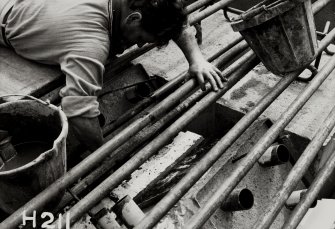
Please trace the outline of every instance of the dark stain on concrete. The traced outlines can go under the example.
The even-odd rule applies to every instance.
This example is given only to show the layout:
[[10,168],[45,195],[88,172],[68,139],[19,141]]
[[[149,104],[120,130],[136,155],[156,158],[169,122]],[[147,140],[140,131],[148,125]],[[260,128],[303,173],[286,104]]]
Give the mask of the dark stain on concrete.
[[237,100],[242,98],[246,96],[246,90],[250,88],[254,88],[256,91],[265,92],[265,93],[269,91],[271,88],[266,84],[261,81],[257,80],[252,78],[240,87],[232,92],[231,95],[230,99],[233,100]]
[[246,105],[251,108],[255,106],[255,103],[251,101],[248,101]]

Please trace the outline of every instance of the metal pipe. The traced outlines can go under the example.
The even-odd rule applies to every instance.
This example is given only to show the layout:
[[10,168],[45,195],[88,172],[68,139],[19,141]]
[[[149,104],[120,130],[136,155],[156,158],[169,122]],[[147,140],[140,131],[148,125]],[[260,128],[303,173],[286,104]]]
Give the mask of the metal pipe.
[[145,215],[143,212],[135,202],[129,195],[127,195],[118,202],[116,204],[112,209],[118,217],[119,218],[121,218],[128,228],[133,228]]
[[195,80],[189,80],[173,93],[166,98],[160,103],[153,107],[150,113],[138,119],[118,134],[111,140],[107,142],[64,175],[26,204],[15,212],[1,223],[0,227],[9,228],[13,228],[19,225],[22,219],[22,213],[25,211],[28,215],[32,214],[35,210],[37,211],[42,209],[46,203],[55,197],[73,183],[77,181],[82,176],[90,171],[109,155],[113,151],[118,147],[127,141],[134,135],[141,130],[147,125],[158,119],[170,109],[174,105],[178,103],[180,99],[187,95],[197,84]]
[[189,223],[185,228],[200,228],[207,220],[213,213],[218,207],[218,206],[229,194],[233,189],[252,167],[257,160],[274,141],[279,134],[292,119],[295,115],[302,107],[317,89],[335,67],[335,58],[331,58],[328,62],[306,88],[289,107],[285,113],[281,115],[277,122],[271,127],[265,136],[261,138],[259,142],[254,146],[249,154],[240,162],[238,167],[232,171],[231,175],[225,180],[206,204],[199,212],[192,217]]
[[323,8],[333,0],[319,0],[315,2],[312,5],[312,10],[314,14],[315,14],[319,13],[322,8]]
[[198,13],[189,19],[189,24],[192,25],[200,21],[223,8],[235,0],[221,0],[210,6],[209,6],[204,10]]
[[[180,74],[172,80],[167,83],[157,90],[148,98],[144,99],[138,103],[133,108],[129,110],[112,123],[104,128],[104,135],[108,135],[117,128],[153,103],[164,96],[169,92],[175,88],[188,76],[186,72]],[[227,63],[230,58],[240,53],[246,49],[245,42],[240,42],[244,39],[242,37],[238,37],[238,38],[232,41],[219,51],[213,55],[208,58],[208,61],[211,62],[218,58],[218,57],[222,55],[223,61]]]
[[[293,210],[302,200],[305,195],[306,195],[307,189],[305,189],[301,190],[293,191],[289,197],[286,201],[285,203],[285,207],[291,210]],[[315,198],[314,200],[311,204],[310,207],[315,207],[317,203],[317,201]]]
[[[83,214],[91,208],[114,188],[126,178],[152,155],[165,144],[166,144],[194,118],[197,114],[205,109],[219,98],[235,84],[239,80],[256,65],[259,61],[252,51],[250,51],[225,70],[223,74],[228,71],[231,75],[228,82],[224,83],[225,87],[216,92],[211,91],[201,100],[197,103],[162,133],[123,165],[100,184],[80,201],[69,210],[69,214],[71,215],[70,223],[74,223]],[[234,73],[231,69],[237,69]],[[61,226],[64,228],[65,224]]]
[[[111,65],[118,69],[120,65],[123,65],[136,58],[140,56],[146,52],[152,49],[157,46],[154,44],[147,44],[142,47],[138,48],[123,55],[114,63]],[[191,25],[195,24],[219,10],[230,3],[234,1],[235,0],[221,0],[205,10],[200,13],[194,17],[190,18],[189,20],[189,24]],[[197,3],[197,2],[187,7],[186,8],[186,13],[190,13],[200,8],[205,5],[212,0],[208,1],[209,0],[205,0],[205,1]]]
[[[235,141],[259,116],[294,80],[302,71],[299,70],[289,74],[284,77],[277,84],[262,100],[240,120],[196,165],[192,167],[190,171],[161,199],[141,222],[134,228],[139,229],[152,228],[173,206],[200,178]],[[320,53],[331,43],[335,36],[335,28],[320,42],[318,52]]]
[[[304,174],[310,165],[322,146],[324,142],[331,132],[335,125],[335,107],[334,107],[315,135],[312,140],[308,145],[299,159],[291,170],[289,174],[283,184],[281,188],[274,197],[269,205],[265,211],[265,213],[259,217],[254,227],[255,228],[269,228],[271,224],[277,215],[292,191],[297,184],[301,179]],[[319,75],[321,75],[320,80],[314,79],[316,80],[311,81],[311,85],[318,81],[322,83],[325,78],[326,74],[322,74],[321,72],[326,72],[335,68],[335,55],[321,71]]]
[[226,211],[237,211],[248,210],[252,208],[254,203],[254,198],[253,194],[249,189],[245,188],[241,189],[235,189],[230,195],[224,202],[221,206],[221,210]]
[[[320,170],[312,184],[305,195],[301,201],[296,207],[290,216],[290,217],[285,223],[283,227],[283,229],[296,228],[308,210],[308,209],[313,202],[313,200],[317,199],[319,193],[322,188],[327,182],[328,178],[331,176],[334,171],[335,167],[335,151],[327,161],[326,165]],[[332,185],[334,184],[330,184],[328,185]]]
[[[234,169],[230,175],[221,185],[214,194],[200,211],[192,217],[187,227],[185,228],[200,228],[214,212],[218,206],[229,194],[232,190],[247,173],[252,168],[254,164],[271,144],[275,141],[279,134],[298,112],[307,101],[319,87],[335,67],[335,56],[321,70],[306,88],[280,117],[263,137],[256,144],[242,161],[240,161],[239,166]],[[268,221],[265,222],[265,218],[261,220],[268,225]],[[256,226],[264,226],[260,224]]]
[[[71,193],[75,193],[77,195],[84,191],[84,190],[109,171],[117,164],[121,161],[123,161],[130,156],[132,152],[145,142],[155,135],[157,132],[161,130],[164,126],[197,102],[200,98],[204,96],[206,92],[201,90],[199,90],[188,98],[162,118],[152,125],[147,126],[132,138],[123,145],[116,150],[112,152],[112,154],[104,160],[102,164],[87,176],[78,183],[71,189]],[[54,211],[56,212],[64,207],[73,199],[73,195],[66,193],[63,198],[61,202]]]
[[206,5],[214,2],[214,0],[198,0],[191,4],[186,7],[185,9],[188,14],[192,13],[197,10],[205,6]]
[[[154,124],[146,127],[142,130],[136,135],[115,151],[111,155],[105,159],[103,163],[86,177],[74,186],[71,190],[71,192],[77,195],[83,191],[95,181],[98,179],[111,169],[114,165],[120,161],[122,161],[131,154],[133,150],[149,139],[165,126],[169,122],[190,107],[204,95],[203,91],[195,93],[162,118],[160,119]],[[228,62],[232,55],[235,55],[235,50],[241,51],[241,47],[245,45],[238,44],[238,49],[233,49],[224,54],[225,58],[221,58],[220,62],[217,62],[217,65]],[[72,194],[66,193],[61,202],[57,207],[55,211],[59,210],[70,202],[73,198]],[[110,140],[109,136],[106,140]],[[214,58],[215,54],[211,57]],[[159,94],[156,95],[159,96]]]
[[290,153],[286,146],[282,144],[274,144],[269,147],[263,155],[259,158],[258,162],[261,166],[265,167],[269,167],[286,163],[288,162],[290,157]]

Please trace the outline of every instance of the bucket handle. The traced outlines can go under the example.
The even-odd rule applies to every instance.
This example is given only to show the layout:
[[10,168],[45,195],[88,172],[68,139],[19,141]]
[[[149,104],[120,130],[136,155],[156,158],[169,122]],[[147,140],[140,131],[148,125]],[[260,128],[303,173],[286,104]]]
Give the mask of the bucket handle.
[[4,95],[0,95],[0,98],[13,97],[19,97],[28,98],[32,100],[34,100],[41,103],[45,105],[50,105],[50,102],[48,101],[44,101],[35,97],[30,95],[18,94],[6,94]]
[[263,12],[263,11],[267,11],[270,8],[277,4],[278,4],[282,3],[286,1],[291,2],[295,4],[297,4],[305,2],[307,0],[278,0],[268,5],[264,5],[270,0],[265,0],[257,4],[234,19],[234,21],[241,20],[248,20],[253,17]]

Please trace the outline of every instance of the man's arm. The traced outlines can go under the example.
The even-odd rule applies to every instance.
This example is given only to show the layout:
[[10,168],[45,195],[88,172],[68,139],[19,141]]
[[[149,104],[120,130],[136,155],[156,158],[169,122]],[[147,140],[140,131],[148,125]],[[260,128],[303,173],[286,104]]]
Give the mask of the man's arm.
[[97,100],[97,93],[101,90],[104,67],[101,61],[96,58],[89,57],[82,55],[82,53],[77,54],[75,53],[70,53],[64,57],[62,62],[60,64],[62,70],[66,76],[66,86],[59,92],[62,99],[61,106],[68,118],[71,130],[73,131],[79,141],[88,148],[92,152],[101,146],[103,142],[102,132],[97,118],[100,113],[99,108],[99,104]]
[[205,59],[202,54],[198,46],[194,37],[191,33],[189,27],[184,29],[180,36],[176,39],[174,39],[175,42],[184,54],[189,64],[189,71],[190,75],[196,77],[199,83],[202,90],[205,90],[205,81],[207,80],[211,85],[214,91],[217,91],[218,89],[223,87],[222,80],[226,81],[219,70]]

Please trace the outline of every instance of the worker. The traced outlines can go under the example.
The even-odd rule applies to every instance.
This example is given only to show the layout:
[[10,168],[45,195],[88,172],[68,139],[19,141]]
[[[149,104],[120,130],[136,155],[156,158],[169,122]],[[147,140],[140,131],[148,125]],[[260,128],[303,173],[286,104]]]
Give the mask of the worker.
[[102,132],[97,118],[100,113],[96,94],[101,90],[103,82],[104,66],[109,58],[123,52],[127,48],[135,44],[140,47],[146,43],[155,43],[159,45],[167,44],[170,39],[174,40],[183,52],[189,64],[189,75],[196,77],[202,89],[204,89],[204,84],[207,80],[215,91],[223,87],[220,71],[204,59],[192,35],[186,25],[187,17],[181,1],[177,0],[45,0],[0,0],[0,19],[1,25],[0,44],[12,49],[20,56],[41,63],[59,65],[66,78],[66,83],[59,93],[62,99],[61,106],[68,118],[70,125],[80,142],[85,144],[92,151],[98,148],[103,142]]

